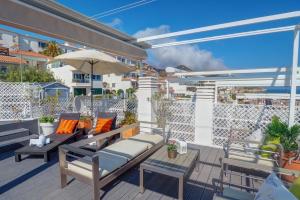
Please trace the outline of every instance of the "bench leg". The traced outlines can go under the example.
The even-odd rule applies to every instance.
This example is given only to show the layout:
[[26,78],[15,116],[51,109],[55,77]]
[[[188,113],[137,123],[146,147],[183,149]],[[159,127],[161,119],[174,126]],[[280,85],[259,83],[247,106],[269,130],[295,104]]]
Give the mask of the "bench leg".
[[44,162],[48,162],[49,161],[49,157],[48,153],[45,153],[44,156]]
[[144,170],[141,166],[140,169],[140,193],[144,193],[145,188],[144,187]]
[[20,162],[21,160],[21,154],[16,153],[15,156],[15,162]]
[[179,186],[178,190],[179,188],[178,193],[178,198],[179,200],[183,200],[183,192],[184,184],[184,180],[183,176],[180,176],[179,179],[179,183],[178,186]]

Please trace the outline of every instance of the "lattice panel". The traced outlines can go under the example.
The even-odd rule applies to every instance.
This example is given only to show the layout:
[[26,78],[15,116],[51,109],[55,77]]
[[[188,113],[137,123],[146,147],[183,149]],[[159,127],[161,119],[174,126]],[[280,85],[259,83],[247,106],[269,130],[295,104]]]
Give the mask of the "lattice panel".
[[195,113],[195,104],[194,102],[182,101],[176,101],[171,103],[169,107],[170,116],[168,117],[168,121],[167,123],[169,127],[170,131],[170,137],[175,138],[186,141],[192,142],[194,141],[195,133],[194,119]]
[[32,114],[31,111],[30,91],[31,89],[29,84],[27,83],[11,83],[1,82],[0,85],[0,120],[18,120],[23,119],[30,118]]
[[[245,129],[250,131],[241,133],[234,133],[236,137],[244,138],[250,134],[254,131],[259,128],[264,131],[267,125],[271,120],[274,115],[278,116],[282,121],[288,122],[288,115],[289,111],[287,106],[265,106],[261,105],[225,104],[218,104],[220,103],[214,105],[213,131],[213,144],[221,146],[228,139],[229,135],[231,129]],[[299,116],[300,112],[297,112],[296,115]]]
[[[94,99],[93,104],[95,113],[93,114],[95,115],[97,111],[106,112],[116,112],[118,116],[117,119],[117,123],[120,123],[124,118],[124,111],[129,111],[136,114],[137,112],[137,101],[132,99],[133,100],[125,99]],[[89,113],[91,104],[90,99],[89,97],[80,97],[80,106],[80,112],[83,113]]]

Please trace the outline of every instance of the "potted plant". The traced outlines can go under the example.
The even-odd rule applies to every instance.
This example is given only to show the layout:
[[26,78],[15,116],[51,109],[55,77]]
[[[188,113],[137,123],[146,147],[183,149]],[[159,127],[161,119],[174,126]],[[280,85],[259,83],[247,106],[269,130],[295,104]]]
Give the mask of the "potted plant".
[[92,128],[92,117],[90,116],[81,116],[79,121],[78,126],[79,129],[83,129],[88,130]]
[[167,145],[168,158],[173,159],[175,159],[177,156],[177,149],[176,142],[174,141],[169,141],[169,143]]
[[[129,112],[130,111],[125,111],[124,114],[125,115],[123,120],[121,121],[120,126],[123,126],[133,124],[137,122],[136,116],[135,113]],[[126,139],[135,135],[138,134],[139,130],[139,127],[134,127],[122,132],[122,134],[121,132],[122,138]]]
[[[283,122],[277,117],[276,116],[272,118],[272,122],[267,126],[266,134],[267,132],[267,142],[273,141],[272,142],[274,143],[278,143],[278,140],[282,146],[284,151],[284,155],[282,159],[282,167],[289,169],[296,170],[300,170],[300,162],[297,158],[299,153],[298,147],[297,140],[300,134],[300,126],[298,125],[294,125],[290,127],[289,127],[287,123]],[[283,176],[283,178],[287,181],[293,181],[293,177],[289,176]]]
[[44,135],[45,136],[52,134],[55,130],[55,125],[54,120],[55,120],[53,116],[43,116],[39,119],[40,129],[40,133]]

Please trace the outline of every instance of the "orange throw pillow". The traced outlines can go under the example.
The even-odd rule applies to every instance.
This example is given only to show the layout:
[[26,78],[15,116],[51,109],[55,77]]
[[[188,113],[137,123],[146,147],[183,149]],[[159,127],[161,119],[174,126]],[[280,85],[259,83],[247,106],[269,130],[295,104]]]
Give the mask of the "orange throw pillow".
[[68,120],[62,119],[60,122],[60,123],[56,131],[57,134],[72,134],[78,122],[78,120]]
[[101,133],[103,133],[111,131],[112,127],[113,119],[111,118],[99,118],[97,121],[95,129],[96,134]]

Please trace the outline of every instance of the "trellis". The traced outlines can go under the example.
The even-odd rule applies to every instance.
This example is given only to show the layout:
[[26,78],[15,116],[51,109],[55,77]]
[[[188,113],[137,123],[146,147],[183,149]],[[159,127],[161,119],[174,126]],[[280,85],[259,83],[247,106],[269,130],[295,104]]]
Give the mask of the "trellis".
[[[236,131],[235,134],[244,134],[239,137],[244,137],[250,134],[257,129],[264,131],[268,123],[270,123],[272,116],[278,116],[283,122],[288,122],[289,110],[288,106],[255,105],[241,104],[225,104],[217,103],[214,105],[213,128],[213,144],[219,146],[223,145],[228,138],[231,130],[248,130],[246,134],[244,131]],[[300,122],[300,108],[296,106],[295,117],[295,122],[298,123]]]
[[193,142],[195,137],[195,104],[194,102],[186,101],[174,101],[176,102],[172,102],[168,109],[171,114],[168,118],[167,125],[169,126],[170,136],[170,137],[175,138],[186,141]]

